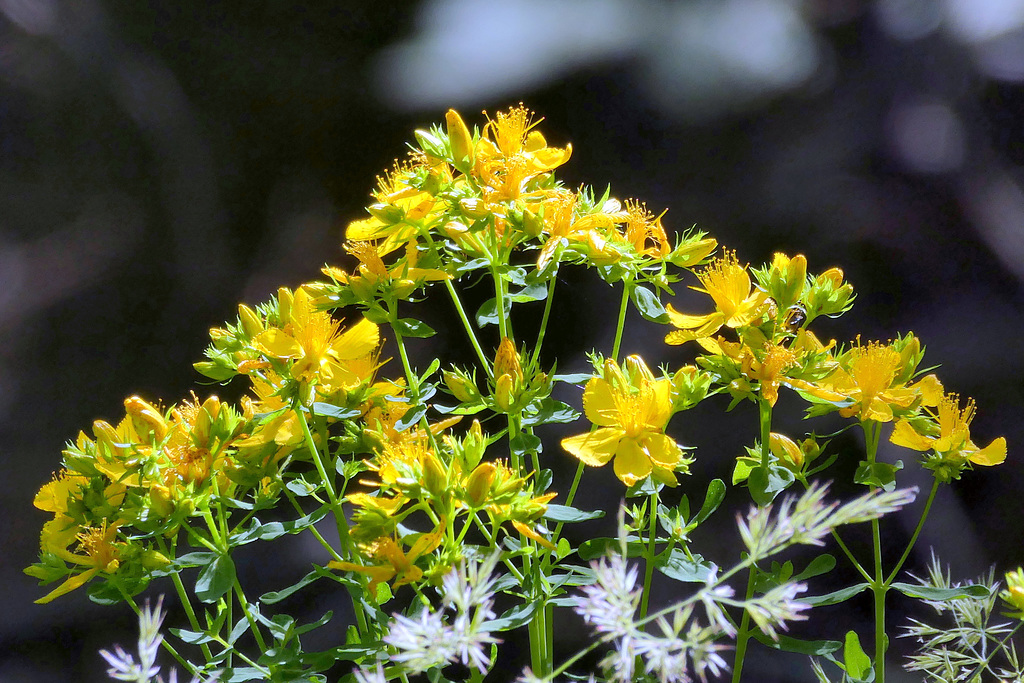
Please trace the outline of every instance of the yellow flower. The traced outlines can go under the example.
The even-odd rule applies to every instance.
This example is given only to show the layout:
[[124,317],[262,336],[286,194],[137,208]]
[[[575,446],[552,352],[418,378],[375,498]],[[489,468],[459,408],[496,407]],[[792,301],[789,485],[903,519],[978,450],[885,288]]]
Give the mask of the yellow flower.
[[619,211],[617,201],[608,202],[613,210],[606,210],[603,206],[601,211],[581,216],[577,214],[578,194],[560,189],[551,193],[542,203],[544,218],[543,230],[547,236],[537,261],[537,269],[542,271],[554,256],[559,247],[574,242],[582,245],[593,261],[608,262],[619,259],[618,254],[606,248],[606,238],[602,231],[606,231],[625,219],[625,214]]
[[624,237],[633,247],[638,254],[649,256],[657,258],[666,256],[670,250],[667,236],[661,222],[664,212],[656,217],[648,210],[645,204],[636,201],[626,200],[626,216],[624,228]]
[[377,179],[378,187],[373,193],[375,203],[368,207],[371,217],[355,221],[348,225],[345,234],[347,240],[355,241],[384,240],[389,251],[413,238],[420,231],[415,224],[432,213],[435,207],[436,199],[430,194],[411,185],[410,181],[422,163],[421,159],[410,163],[397,163],[393,169]]
[[442,541],[446,525],[446,520],[442,517],[437,526],[432,532],[421,534],[412,545],[408,553],[404,552],[400,542],[389,536],[380,537],[366,548],[366,555],[377,564],[365,565],[342,561],[332,561],[328,563],[327,568],[358,572],[368,576],[370,580],[369,588],[372,592],[380,582],[395,579],[393,586],[397,587],[420,580],[424,572],[414,563],[421,557],[437,548]]
[[[69,576],[62,584],[42,598],[34,601],[39,604],[44,604],[83,585],[100,572],[111,574],[117,571],[120,564],[121,551],[125,544],[115,541],[119,522],[108,524],[105,520],[100,527],[87,527],[81,530],[75,525],[68,526],[66,519],[58,518],[44,525],[41,538],[41,545],[44,552],[49,552],[70,563],[87,569],[83,572]],[[66,548],[74,541],[78,542],[79,553],[73,553]]]
[[984,466],[993,466],[1003,463],[1006,457],[1006,441],[1004,437],[998,437],[984,448],[979,448],[970,438],[969,426],[975,414],[975,401],[969,398],[961,410],[959,396],[953,392],[943,396],[933,416],[935,429],[928,429],[925,433],[921,433],[919,423],[903,420],[897,421],[890,439],[893,443],[919,451],[933,450],[941,456],[955,460],[965,461]]
[[663,483],[673,486],[677,483],[673,471],[689,465],[677,443],[663,432],[672,414],[672,380],[667,378],[655,379],[640,356],[630,356],[626,361],[624,371],[610,359],[605,362],[603,377],[594,377],[587,384],[583,397],[584,410],[587,418],[599,428],[591,432],[563,439],[560,445],[587,465],[604,466],[614,457],[614,470],[617,477],[629,487],[650,474]]
[[723,326],[734,328],[748,325],[760,318],[767,309],[767,293],[756,289],[752,293],[750,276],[746,268],[738,263],[734,252],[726,252],[722,258],[716,259],[697,276],[703,287],[692,288],[707,293],[715,303],[716,311],[706,315],[692,315],[680,313],[669,303],[667,310],[671,323],[680,330],[669,333],[664,340],[669,344],[678,345],[693,340],[709,338]]
[[519,199],[528,181],[565,163],[571,155],[571,145],[561,148],[548,147],[544,135],[533,129],[540,121],[532,121],[532,112],[521,105],[499,113],[484,126],[484,135],[475,145],[476,163],[474,172],[485,184],[485,198],[489,203]]
[[405,246],[405,257],[400,259],[392,266],[386,266],[382,259],[391,251],[384,244],[367,241],[349,241],[346,245],[346,250],[360,261],[356,271],[352,276],[335,267],[325,267],[322,271],[337,282],[351,288],[360,301],[370,302],[377,290],[383,286],[389,287],[400,298],[405,298],[412,292],[426,282],[450,279],[449,275],[441,270],[418,267],[419,251],[415,242],[407,242]]
[[292,295],[286,288],[279,291],[279,307],[282,312],[281,326],[264,330],[253,339],[253,347],[269,358],[292,361],[289,374],[300,382],[316,382],[328,393],[333,390],[355,388],[367,378],[360,373],[354,372],[350,364],[355,363],[376,352],[380,342],[378,325],[363,319],[349,329],[342,331],[339,323],[327,313],[315,309],[308,293],[301,288]]

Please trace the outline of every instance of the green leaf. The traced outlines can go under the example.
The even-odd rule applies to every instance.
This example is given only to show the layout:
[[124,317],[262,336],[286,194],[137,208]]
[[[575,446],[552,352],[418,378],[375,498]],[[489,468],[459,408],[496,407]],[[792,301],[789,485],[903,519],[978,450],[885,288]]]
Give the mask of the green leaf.
[[856,632],[852,630],[846,633],[845,642],[843,649],[843,659],[847,673],[854,679],[863,680],[867,674],[871,671],[871,660],[864,652],[861,646]]
[[349,419],[361,415],[360,410],[343,408],[326,402],[314,402],[311,407],[311,410],[314,415],[330,417],[338,419]]
[[716,478],[709,483],[705,498],[701,509],[690,523],[690,525],[695,526],[703,522],[720,506],[724,499],[726,494],[726,487],[723,481]]
[[793,581],[801,581],[823,574],[830,572],[836,565],[835,557],[827,553],[818,556],[812,560],[804,570],[793,577]]
[[[578,554],[582,560],[587,561],[608,555],[613,552],[618,553],[620,549],[618,538],[595,538],[583,542],[578,549]],[[645,548],[644,543],[634,536],[627,540],[627,551],[628,557],[639,557],[643,555]]]
[[667,556],[663,553],[655,558],[655,565],[661,573],[677,581],[703,583],[714,568],[712,563],[705,561],[701,555],[694,555],[691,560],[680,548],[674,548]]
[[637,285],[630,291],[630,297],[634,305],[640,313],[642,317],[653,322],[662,323],[669,323],[669,318],[666,310],[654,293],[645,287]]
[[[484,302],[478,310],[475,317],[478,326],[483,327],[489,324],[498,326],[499,322],[496,300],[492,298]],[[510,312],[512,303],[510,299],[504,298],[504,312],[506,319]]]
[[420,338],[428,338],[436,334],[435,330],[425,323],[421,321],[411,318],[401,318],[393,321],[392,326],[395,331],[405,337]]
[[843,647],[843,642],[828,640],[820,640],[812,641],[799,639],[780,634],[776,642],[768,636],[755,629],[750,633],[753,637],[763,644],[771,648],[786,652],[790,652],[810,656],[822,656],[834,652]]
[[266,604],[274,604],[281,601],[310,584],[322,578],[322,574],[314,571],[309,573],[297,582],[279,591],[273,591],[265,593],[259,597],[259,602]]
[[747,480],[752,499],[761,507],[768,505],[780,493],[790,486],[795,480],[793,472],[784,466],[771,463],[767,468],[759,467],[752,470]]
[[943,601],[966,598],[986,598],[991,594],[986,586],[978,584],[973,584],[945,589],[897,582],[890,585],[909,597],[937,601]]
[[867,461],[860,461],[854,476],[854,482],[860,484],[881,488],[885,491],[890,492],[894,490],[896,485],[896,472],[903,468],[902,460],[892,464],[877,462],[871,463]]
[[522,457],[535,452],[540,453],[542,449],[542,443],[540,438],[532,434],[525,432],[521,432],[509,441],[509,447],[511,452]]
[[184,568],[201,566],[205,566],[212,562],[217,557],[216,553],[208,551],[196,551],[180,556],[174,560],[174,564],[180,568]]
[[196,645],[215,641],[214,638],[210,637],[206,633],[176,628],[167,629],[177,638],[186,643]]
[[531,601],[513,607],[506,611],[499,617],[484,623],[485,628],[490,631],[502,631],[514,629],[529,622],[532,616],[540,605],[540,601]]
[[733,471],[731,483],[735,485],[739,484],[745,481],[749,478],[751,472],[759,466],[759,462],[756,462],[751,459],[745,457],[737,458],[736,464]]
[[514,293],[510,293],[509,298],[515,303],[523,303],[543,300],[547,298],[547,287],[545,283],[540,282],[525,285],[520,291]]
[[419,422],[422,417],[426,414],[428,407],[426,404],[419,404],[411,407],[395,424],[395,429],[400,432],[408,429]]
[[330,509],[327,504],[310,513],[293,521],[287,522],[272,522],[265,524],[254,518],[248,528],[230,539],[232,546],[239,546],[258,540],[273,540],[287,534],[295,534],[306,529],[322,519],[329,513]]
[[521,424],[525,427],[553,423],[569,423],[574,421],[581,415],[570,406],[549,396],[531,403],[524,412]]
[[868,583],[861,583],[843,589],[819,596],[801,596],[798,601],[813,606],[820,606],[836,604],[843,602],[867,589]]
[[543,518],[556,522],[570,523],[586,521],[601,518],[606,514],[603,510],[585,511],[572,507],[555,504],[548,504]]
[[197,578],[195,588],[195,595],[203,602],[212,603],[230,591],[235,581],[236,576],[234,563],[229,555],[219,555],[212,563],[204,567]]
[[591,373],[569,373],[565,374],[557,374],[553,376],[553,381],[568,383],[576,385],[581,385],[586,383],[595,376]]

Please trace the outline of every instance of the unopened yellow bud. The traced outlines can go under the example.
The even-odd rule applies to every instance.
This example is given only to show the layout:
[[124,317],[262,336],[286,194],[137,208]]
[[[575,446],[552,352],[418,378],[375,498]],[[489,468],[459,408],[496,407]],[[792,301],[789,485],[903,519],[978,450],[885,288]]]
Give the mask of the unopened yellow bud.
[[844,274],[842,270],[837,267],[833,267],[820,274],[816,279],[816,283],[823,284],[827,282],[831,284],[834,290],[842,285]]
[[801,448],[790,438],[782,434],[772,432],[770,435],[769,445],[771,453],[787,466],[801,467],[804,461],[804,453]]
[[469,173],[472,169],[474,158],[474,145],[472,136],[462,117],[453,109],[449,109],[446,115],[447,128],[454,167],[464,173]]
[[496,475],[497,471],[493,464],[489,462],[484,462],[475,468],[466,481],[465,496],[466,501],[471,507],[476,508],[481,506],[486,502],[491,485]]
[[155,570],[165,567],[170,564],[170,560],[163,554],[155,550],[149,549],[142,554],[141,561],[143,567],[150,570]]
[[283,325],[290,321],[293,301],[293,294],[288,288],[282,287],[278,289],[278,316],[279,324]]
[[519,354],[510,338],[504,337],[499,345],[495,357],[493,369],[495,378],[507,375],[518,382],[522,380],[523,376]]
[[157,484],[150,487],[150,492],[151,508],[158,516],[166,518],[173,514],[175,507],[173,496],[169,488],[163,485]]
[[105,450],[112,455],[116,457],[124,456],[127,451],[128,444],[122,443],[121,439],[111,425],[105,421],[98,420],[93,423],[93,430],[98,448]]
[[158,442],[163,440],[168,430],[168,425],[163,415],[153,406],[138,396],[132,396],[124,401],[126,412],[130,417],[137,434],[141,439],[148,440],[152,437]]
[[238,307],[240,323],[247,336],[251,337],[255,337],[265,329],[263,323],[260,318],[251,308],[244,304],[240,304]]
[[445,384],[454,397],[461,402],[475,402],[479,400],[481,396],[479,389],[469,376],[462,371],[444,371],[443,378]]
[[368,212],[375,218],[388,225],[393,225],[404,219],[404,213],[401,208],[393,204],[379,203],[375,203],[366,207]]
[[441,464],[433,454],[429,453],[423,457],[423,464],[424,488],[431,494],[436,497],[442,496],[447,491],[447,476]]
[[496,380],[495,384],[494,397],[495,403],[500,410],[506,412],[510,411],[515,399],[515,385],[511,376],[507,374],[503,374]]
[[522,219],[523,231],[531,237],[537,237],[542,233],[544,226],[544,222],[542,218],[528,209],[524,209]]
[[782,253],[775,253],[773,260],[769,282],[769,294],[777,303],[780,308],[787,309],[794,305],[800,300],[807,277],[807,264],[805,255],[798,255],[792,258]]
[[479,219],[487,217],[490,213],[484,201],[478,198],[463,198],[459,201],[459,205],[465,215],[474,219]]

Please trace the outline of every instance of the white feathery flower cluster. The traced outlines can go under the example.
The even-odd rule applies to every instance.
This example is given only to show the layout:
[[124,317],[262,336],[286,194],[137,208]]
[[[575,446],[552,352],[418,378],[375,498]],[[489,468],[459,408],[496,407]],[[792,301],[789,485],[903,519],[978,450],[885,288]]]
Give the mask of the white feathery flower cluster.
[[[500,555],[496,554],[482,562],[466,561],[443,578],[442,607],[436,611],[426,608],[414,616],[394,614],[384,641],[396,650],[390,660],[401,663],[407,671],[422,673],[433,667],[456,661],[485,673],[491,665],[489,651],[490,645],[499,641],[488,632],[487,622],[494,618],[493,603],[495,581],[491,576]],[[446,610],[452,610],[455,614],[450,620],[446,619]],[[359,670],[365,678],[375,674],[365,670]],[[370,682],[377,679],[366,678]]]
[[[115,645],[114,651],[100,650],[99,654],[105,659],[109,666],[107,672],[111,679],[136,683],[164,683],[164,679],[160,676],[160,666],[156,664],[156,657],[163,638],[160,629],[166,614],[162,609],[163,596],[159,596],[155,608],[151,608],[148,599],[139,614],[138,662],[119,645]],[[168,683],[177,683],[177,670],[171,669],[169,674]],[[194,677],[190,683],[200,683],[200,678]],[[206,681],[212,683],[218,678],[214,676]]]

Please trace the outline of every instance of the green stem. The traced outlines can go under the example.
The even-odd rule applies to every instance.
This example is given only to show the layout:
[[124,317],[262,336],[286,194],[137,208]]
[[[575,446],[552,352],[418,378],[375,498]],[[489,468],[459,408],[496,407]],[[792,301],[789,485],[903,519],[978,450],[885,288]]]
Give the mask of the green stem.
[[502,339],[507,338],[512,339],[511,323],[505,313],[505,308],[504,304],[506,292],[505,289],[505,281],[492,262],[491,273],[494,285],[496,310],[499,324],[499,333]]
[[645,572],[640,609],[640,619],[644,618],[647,614],[650,594],[650,590],[655,562],[655,553],[657,533],[656,523],[657,517],[658,493],[656,491],[650,494],[648,515],[649,519],[649,528],[648,545],[644,553]]
[[553,276],[548,282],[548,289],[543,313],[533,354],[533,362],[535,363],[539,358],[541,349],[546,332],[546,328],[549,320],[553,297],[557,278]]
[[[188,594],[182,582],[179,571],[171,575],[179,600],[185,611],[191,627],[193,631],[200,632],[203,630],[199,623],[197,616],[192,605]],[[199,646],[208,664],[214,658],[208,644],[204,642]]]
[[611,356],[612,360],[617,362],[623,333],[630,294],[633,287],[633,280],[628,278],[623,281],[623,291],[620,304]]
[[492,379],[492,372],[489,361],[484,353],[482,348],[478,340],[472,325],[465,311],[457,291],[450,280],[445,280],[446,287],[469,339],[478,357],[479,362],[484,369],[489,379]]
[[[741,679],[744,660],[750,635],[750,617],[749,612],[745,607],[744,609],[736,638],[736,652],[733,669],[732,683],[738,683]],[[745,597],[745,602],[749,601],[753,598],[756,576],[756,567],[751,563],[748,570],[748,579]]]
[[882,564],[879,523],[876,519],[871,521],[876,571],[876,580],[871,584],[874,595],[875,627],[875,674],[877,683],[884,683],[885,677],[885,653],[887,642],[885,622],[885,597],[888,587],[884,580]]
[[[316,445],[306,417],[300,405],[297,400],[293,407],[301,423],[306,443],[310,451],[313,461],[328,497],[338,534],[343,556],[347,559],[353,559],[353,550],[349,527],[344,511],[333,485],[333,478],[328,476],[320,451]],[[349,587],[349,592],[357,622],[357,629],[362,639],[368,632],[366,618],[358,595]],[[365,580],[360,573],[358,577],[361,590],[366,592]]]
[[235,589],[239,604],[246,619],[249,625],[250,630],[253,634],[260,652],[264,652],[268,649],[255,619],[248,608],[249,606],[244,592],[236,577],[235,582]]
[[886,585],[891,585],[897,574],[908,558],[912,550],[928,516],[938,488],[939,480],[935,479],[920,518],[913,534],[903,554],[885,581]]
[[772,416],[772,405],[766,400],[762,398],[758,401],[759,413],[759,420],[761,447],[761,466],[766,472],[770,464],[770,440]]

